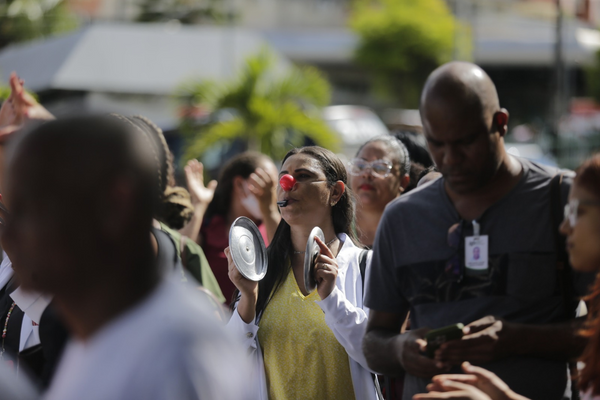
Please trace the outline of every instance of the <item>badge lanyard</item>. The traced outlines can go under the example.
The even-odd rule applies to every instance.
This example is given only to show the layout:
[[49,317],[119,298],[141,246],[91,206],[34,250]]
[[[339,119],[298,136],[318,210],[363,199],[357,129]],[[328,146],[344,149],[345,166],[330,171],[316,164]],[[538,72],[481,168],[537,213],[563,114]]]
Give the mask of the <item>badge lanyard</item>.
[[465,237],[465,263],[467,275],[480,275],[488,272],[488,235],[480,235],[480,224],[475,220],[472,221],[473,229],[473,236],[469,236]]

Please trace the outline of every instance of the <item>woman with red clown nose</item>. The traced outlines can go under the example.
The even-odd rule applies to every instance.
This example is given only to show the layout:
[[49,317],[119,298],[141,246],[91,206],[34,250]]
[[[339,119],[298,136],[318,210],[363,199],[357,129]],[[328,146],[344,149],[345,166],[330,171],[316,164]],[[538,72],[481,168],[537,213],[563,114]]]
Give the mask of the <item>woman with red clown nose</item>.
[[[229,326],[246,344],[250,352],[256,359],[256,378],[259,383],[256,398],[281,400],[302,398],[311,399],[376,399],[376,390],[363,354],[361,341],[365,331],[368,311],[363,308],[363,272],[370,263],[370,253],[360,247],[352,227],[354,222],[354,207],[353,196],[347,185],[347,170],[338,157],[328,150],[315,146],[292,149],[283,160],[277,193],[282,219],[268,250],[268,267],[266,275],[260,282],[249,281],[238,272],[228,249],[229,277],[239,290],[238,297]],[[316,289],[310,294],[305,287],[304,274],[305,248],[313,227],[321,227],[325,240],[314,239],[320,249],[316,262],[314,277]]]

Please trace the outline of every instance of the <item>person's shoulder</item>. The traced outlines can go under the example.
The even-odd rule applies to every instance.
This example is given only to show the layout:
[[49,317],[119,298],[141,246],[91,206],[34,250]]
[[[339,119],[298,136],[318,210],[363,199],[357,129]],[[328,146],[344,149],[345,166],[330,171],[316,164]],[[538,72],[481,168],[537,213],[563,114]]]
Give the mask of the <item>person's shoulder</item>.
[[530,160],[518,157],[514,157],[521,163],[525,174],[526,184],[535,185],[546,183],[547,184],[556,177],[559,177],[562,185],[570,186],[570,185],[575,174],[572,170],[559,168],[560,167],[541,164]]
[[357,258],[363,251],[368,250],[362,245],[354,242],[350,237],[350,236],[345,233],[339,233],[338,238],[344,243],[338,254],[338,258],[340,256],[355,258]]
[[574,172],[568,169],[564,169],[556,166],[552,166],[544,164],[539,163],[534,161],[519,157],[515,157],[516,160],[520,162],[524,169],[526,171],[532,176],[540,176],[550,178],[560,174],[566,176],[570,176],[574,174]]

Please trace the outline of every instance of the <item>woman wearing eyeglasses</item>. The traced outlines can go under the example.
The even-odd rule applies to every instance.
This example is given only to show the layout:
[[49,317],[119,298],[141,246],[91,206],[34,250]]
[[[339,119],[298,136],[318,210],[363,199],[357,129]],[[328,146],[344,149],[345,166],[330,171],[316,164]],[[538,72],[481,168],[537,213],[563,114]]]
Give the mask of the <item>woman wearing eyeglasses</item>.
[[[600,174],[600,155],[596,155],[582,164],[578,170],[569,194],[569,203],[565,206],[564,219],[560,227],[561,234],[565,235],[570,264],[575,271],[598,274],[591,290],[591,294],[584,298],[589,306],[588,316],[581,334],[589,340],[579,361],[585,366],[579,373],[578,382],[582,400],[600,400],[600,245]],[[465,375],[441,375],[433,378],[433,382],[428,388],[431,393],[414,395],[413,400],[438,399],[502,400],[527,400],[512,391],[503,381],[490,371],[464,363],[462,367]]]
[[[229,277],[239,290],[239,297],[229,325],[230,329],[245,340],[251,353],[256,359],[256,370],[260,393],[255,398],[281,400],[304,399],[375,399],[375,388],[362,351],[362,338],[366,329],[367,313],[362,307],[363,285],[360,269],[360,260],[364,250],[357,245],[352,229],[354,210],[352,192],[346,187],[347,173],[342,162],[331,151],[314,146],[291,150],[284,159],[279,176],[292,175],[296,181],[288,192],[277,187],[277,200],[287,200],[287,205],[281,208],[282,219],[268,248],[268,268],[265,278],[258,283],[244,278],[235,267],[228,247]],[[304,281],[304,251],[311,231],[317,225],[324,233],[324,241],[317,241],[321,254],[317,257],[315,276],[318,288],[310,294],[306,291]]]
[[378,225],[386,205],[401,194],[409,184],[410,160],[406,147],[393,136],[382,136],[370,140],[363,145],[356,154],[356,158],[349,163],[349,172],[351,176],[351,186],[357,197],[357,205],[356,220],[359,239],[362,244],[368,247],[372,247]]

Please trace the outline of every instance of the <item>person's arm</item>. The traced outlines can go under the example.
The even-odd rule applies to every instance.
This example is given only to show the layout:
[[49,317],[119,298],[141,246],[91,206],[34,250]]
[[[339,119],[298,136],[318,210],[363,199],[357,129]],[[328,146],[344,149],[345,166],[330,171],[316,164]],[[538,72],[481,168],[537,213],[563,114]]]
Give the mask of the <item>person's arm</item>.
[[261,168],[257,168],[249,177],[249,181],[250,185],[248,187],[251,192],[257,199],[259,203],[261,213],[263,218],[262,222],[265,226],[269,242],[271,242],[274,236],[276,230],[281,220],[281,216],[278,210],[276,192],[276,183],[268,173]]
[[427,378],[448,371],[447,367],[438,365],[435,360],[428,358],[423,354],[426,344],[423,338],[429,329],[423,328],[400,334],[401,327],[409,310],[405,310],[398,313],[393,313],[370,310],[366,334],[363,340],[363,349],[370,369],[382,374],[390,376],[398,376],[403,370],[416,377]]
[[186,236],[196,243],[200,243],[200,229],[207,209],[214,196],[214,193],[217,185],[217,181],[213,180],[209,182],[207,186],[204,186],[203,167],[202,163],[194,159],[189,161],[184,169],[186,177],[187,185],[194,211],[193,215],[190,221],[179,231],[182,235]]
[[436,360],[447,365],[458,365],[464,361],[479,363],[485,363],[509,356],[533,356],[567,361],[579,356],[587,343],[587,339],[578,334],[585,318],[578,318],[571,321],[549,325],[532,325],[509,322],[489,316],[468,325],[469,332],[462,340],[450,341],[441,345],[434,356]]
[[240,300],[238,301],[236,311],[244,322],[248,324],[252,323],[255,319],[256,313],[256,306],[258,295],[258,282],[249,280],[241,275],[241,274],[235,266],[229,247],[226,247],[224,251],[228,261],[228,274],[230,279],[234,284],[240,293]]
[[[337,261],[325,243],[317,237],[316,241],[321,249],[321,253],[317,259],[318,268],[315,274],[317,281],[317,289],[321,300],[316,302],[324,312],[326,325],[332,330],[337,340],[345,349],[349,357],[368,369],[367,363],[362,348],[362,340],[366,331],[367,321],[367,312],[349,301],[344,293],[337,285],[337,272],[338,268]],[[358,261],[354,266],[349,264],[348,268],[355,268],[355,273],[360,275]],[[319,263],[324,263],[328,265],[327,269],[321,269]],[[345,277],[353,277],[348,272]]]

